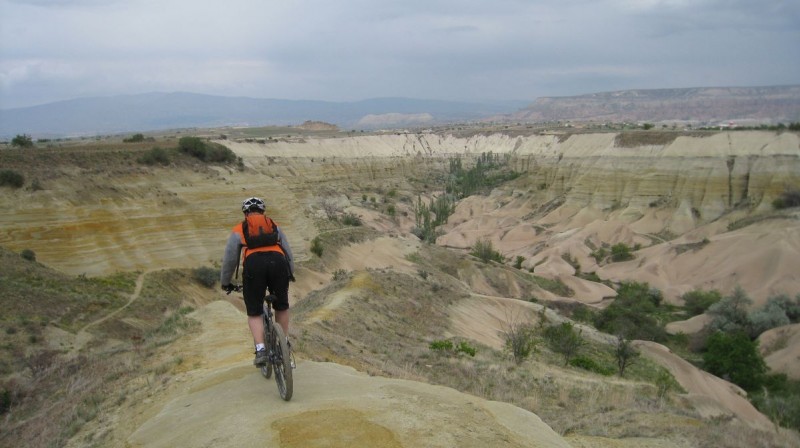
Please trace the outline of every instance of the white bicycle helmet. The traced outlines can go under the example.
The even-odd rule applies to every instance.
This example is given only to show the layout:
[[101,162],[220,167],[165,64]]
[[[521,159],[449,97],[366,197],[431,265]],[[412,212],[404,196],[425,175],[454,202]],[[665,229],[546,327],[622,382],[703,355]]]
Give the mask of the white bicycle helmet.
[[245,212],[259,210],[257,211],[264,212],[265,210],[265,202],[260,198],[254,197],[245,200],[242,204],[242,211]]

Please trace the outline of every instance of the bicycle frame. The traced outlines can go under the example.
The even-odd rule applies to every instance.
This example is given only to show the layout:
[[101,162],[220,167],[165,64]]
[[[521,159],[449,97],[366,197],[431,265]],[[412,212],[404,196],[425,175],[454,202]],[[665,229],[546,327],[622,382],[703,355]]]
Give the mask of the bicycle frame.
[[[264,298],[262,319],[263,318],[264,343],[268,353],[268,362],[260,367],[261,373],[267,380],[271,377],[274,369],[275,378],[281,398],[286,401],[290,400],[293,394],[293,379],[291,362],[287,339],[281,326],[275,321],[272,306],[271,306],[275,298],[271,293]],[[238,285],[233,289],[240,292],[243,288]]]

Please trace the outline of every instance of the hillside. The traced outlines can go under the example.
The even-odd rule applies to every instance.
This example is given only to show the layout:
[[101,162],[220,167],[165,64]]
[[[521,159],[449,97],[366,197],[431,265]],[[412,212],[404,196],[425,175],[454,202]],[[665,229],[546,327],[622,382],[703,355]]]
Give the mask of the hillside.
[[[242,158],[243,168],[201,164],[173,153],[168,167],[145,166],[135,160],[150,147],[106,143],[30,153],[0,150],[1,165],[25,174],[24,189],[3,188],[0,245],[17,252],[33,250],[40,264],[60,271],[6,274],[36,286],[43,278],[63,276],[63,287],[72,313],[97,292],[84,291],[81,280],[108,286],[120,274],[121,292],[93,305],[92,312],[44,318],[42,327],[61,340],[57,352],[125,359],[131,376],[104,373],[123,382],[127,394],[87,399],[101,410],[69,436],[69,445],[177,446],[263,444],[301,446],[320,434],[304,433],[305,439],[290,439],[301,431],[292,421],[315,421],[333,437],[337,428],[356,429],[361,437],[385,437],[387,446],[423,443],[430,445],[581,446],[792,446],[797,434],[779,431],[743,397],[741,388],[703,372],[657,343],[638,342],[646,358],[625,378],[600,375],[560,363],[558,356],[542,345],[534,357],[517,366],[503,350],[503,335],[514,321],[561,323],[575,306],[606,307],[616,295],[615,286],[623,280],[645,281],[662,291],[667,302],[680,303],[680,294],[694,288],[717,288],[726,294],[741,285],[758,305],[775,293],[798,294],[800,283],[790,268],[800,263],[798,209],[772,210],[771,201],[800,184],[800,138],[794,133],[734,132],[726,133],[527,134],[479,133],[465,138],[446,133],[375,135],[353,137],[220,141]],[[300,267],[293,289],[293,336],[300,360],[295,400],[285,405],[249,364],[251,355],[239,300],[197,285],[185,270],[218,265],[223,240],[239,216],[237,204],[250,195],[264,196],[270,214],[288,233]],[[415,207],[443,191],[448,166],[456,156],[467,166],[490,151],[520,175],[459,201],[433,246],[414,237]],[[176,313],[190,320],[180,338],[160,342],[148,332],[161,320]],[[602,364],[610,363],[611,337],[580,323],[590,353]],[[631,262],[614,263],[592,257],[593,251],[619,243],[638,247]],[[477,240],[486,238],[508,259],[507,264],[484,263],[467,253]],[[447,339],[477,348],[475,357],[431,351],[430,343]],[[352,228],[327,217],[332,208],[338,216],[359,216],[363,225]],[[673,380],[666,396],[659,398],[656,376],[665,370]],[[269,410],[262,410],[249,399],[254,389],[264,394]],[[798,370],[784,355],[774,368]],[[321,258],[310,251],[315,237],[323,249]],[[32,435],[26,422],[10,433]],[[9,254],[9,264],[29,265]],[[45,313],[49,305],[43,303],[31,313]],[[241,413],[257,420],[241,425]]]

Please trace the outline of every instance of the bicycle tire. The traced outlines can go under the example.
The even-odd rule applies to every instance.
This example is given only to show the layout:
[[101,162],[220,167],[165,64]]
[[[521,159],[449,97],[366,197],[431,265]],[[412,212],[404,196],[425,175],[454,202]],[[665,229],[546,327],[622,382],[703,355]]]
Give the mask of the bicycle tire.
[[271,360],[275,374],[275,378],[281,398],[286,401],[290,400],[293,394],[293,378],[287,341],[281,326],[277,324],[273,326],[273,352],[274,356]]
[[[266,346],[271,348],[272,344],[271,338],[274,336],[270,328],[271,326],[267,320],[265,314],[264,318],[264,322],[263,326]],[[262,374],[266,379],[270,379],[272,375],[273,368],[271,362],[267,362],[267,363],[261,366],[260,369]]]

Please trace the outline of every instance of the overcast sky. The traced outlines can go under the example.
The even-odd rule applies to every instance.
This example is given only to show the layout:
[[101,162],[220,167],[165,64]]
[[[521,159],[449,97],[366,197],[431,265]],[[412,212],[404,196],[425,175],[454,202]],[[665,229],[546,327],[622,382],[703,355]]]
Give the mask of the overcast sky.
[[400,0],[0,0],[0,108],[7,109],[81,97],[177,91],[262,98],[350,101],[379,97],[399,97],[452,100],[532,100],[541,96],[559,96],[628,89],[718,86],[753,86],[800,84],[800,0]]

